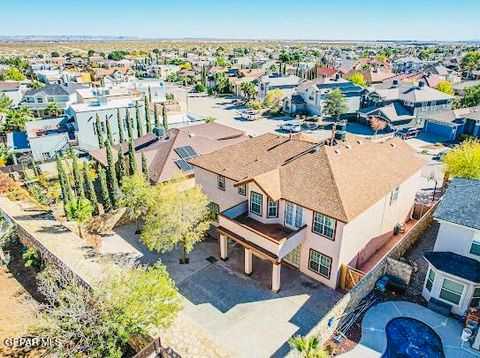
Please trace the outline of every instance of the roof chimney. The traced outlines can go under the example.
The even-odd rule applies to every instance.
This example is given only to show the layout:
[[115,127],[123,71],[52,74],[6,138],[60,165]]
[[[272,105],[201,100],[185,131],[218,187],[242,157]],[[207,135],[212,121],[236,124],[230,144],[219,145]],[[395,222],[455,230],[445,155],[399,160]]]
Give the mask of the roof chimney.
[[398,87],[399,85],[400,84],[398,79],[394,79],[393,82],[393,87]]
[[420,80],[419,83],[419,88],[421,89],[425,87],[425,81],[424,80]]

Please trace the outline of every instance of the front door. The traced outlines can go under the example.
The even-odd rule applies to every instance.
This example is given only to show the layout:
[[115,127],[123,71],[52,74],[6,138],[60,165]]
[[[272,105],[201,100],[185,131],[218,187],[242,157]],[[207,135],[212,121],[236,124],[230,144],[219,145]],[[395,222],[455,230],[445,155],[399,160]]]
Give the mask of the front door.
[[288,263],[297,268],[299,268],[300,264],[301,250],[301,245],[299,245],[293,250],[284,257],[283,260]]

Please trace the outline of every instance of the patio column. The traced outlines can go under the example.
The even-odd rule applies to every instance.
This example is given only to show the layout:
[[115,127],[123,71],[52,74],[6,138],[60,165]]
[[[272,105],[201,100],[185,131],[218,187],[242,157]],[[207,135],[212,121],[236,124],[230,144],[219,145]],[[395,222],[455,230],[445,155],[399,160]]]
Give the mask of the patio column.
[[252,271],[253,271],[252,254],[252,250],[246,248],[244,249],[245,253],[245,266],[244,270],[246,275],[251,275]]
[[224,235],[220,234],[220,256],[222,260],[227,260],[228,258],[228,249],[227,242],[228,244],[227,237]]
[[272,291],[274,292],[278,292],[280,288],[280,276],[281,264],[279,263],[274,263],[272,266]]

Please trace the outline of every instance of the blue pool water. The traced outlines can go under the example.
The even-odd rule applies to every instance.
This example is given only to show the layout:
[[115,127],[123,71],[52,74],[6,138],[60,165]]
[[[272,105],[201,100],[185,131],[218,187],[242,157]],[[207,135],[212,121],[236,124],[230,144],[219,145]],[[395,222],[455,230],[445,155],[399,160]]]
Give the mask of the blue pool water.
[[382,357],[385,358],[445,358],[442,343],[440,338],[432,328],[420,321],[412,318],[399,317],[391,320],[387,325],[385,331],[387,338],[387,348]]

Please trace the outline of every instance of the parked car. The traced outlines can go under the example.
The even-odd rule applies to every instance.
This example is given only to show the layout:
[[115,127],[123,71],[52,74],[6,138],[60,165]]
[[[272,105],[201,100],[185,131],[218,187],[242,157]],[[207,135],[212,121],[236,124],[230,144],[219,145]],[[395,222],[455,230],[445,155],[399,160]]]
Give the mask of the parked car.
[[420,132],[420,129],[415,127],[412,127],[408,128],[403,128],[395,132],[395,136],[399,137],[405,140],[417,137]]
[[313,122],[303,122],[301,125],[302,130],[306,130],[311,131],[318,129],[318,124]]
[[439,153],[437,153],[434,157],[433,155],[433,159],[438,161],[442,161],[445,156],[447,153],[447,151],[443,151]]
[[280,125],[280,129],[289,132],[300,132],[302,129],[302,125],[298,123],[286,123],[288,124],[284,124]]

